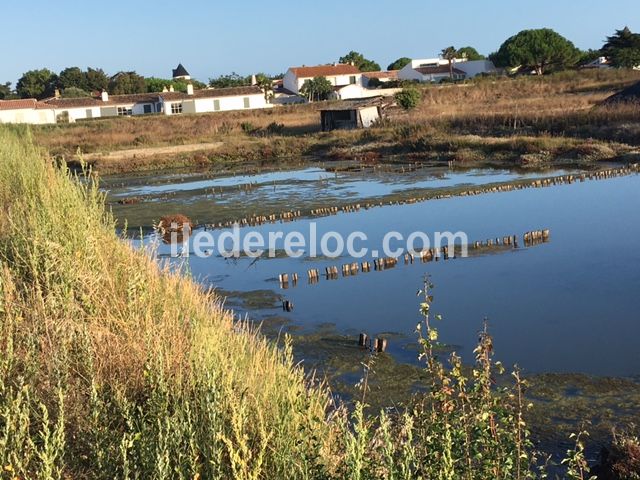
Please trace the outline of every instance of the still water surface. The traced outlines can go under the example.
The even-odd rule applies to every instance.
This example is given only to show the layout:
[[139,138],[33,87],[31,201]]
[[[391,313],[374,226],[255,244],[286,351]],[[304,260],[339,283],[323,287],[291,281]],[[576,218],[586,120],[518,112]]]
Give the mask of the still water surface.
[[[445,318],[439,325],[441,340],[451,345],[469,361],[484,317],[488,317],[499,359],[508,364],[516,363],[529,372],[581,372],[598,375],[637,376],[640,372],[640,176],[632,176],[552,187],[429,201],[417,204],[388,206],[322,218],[256,227],[263,234],[274,230],[309,232],[309,221],[316,221],[319,235],[334,230],[346,236],[355,229],[366,233],[370,248],[381,248],[383,235],[391,229],[406,235],[414,231],[465,231],[472,242],[549,227],[552,241],[537,246],[455,260],[408,265],[399,263],[394,269],[308,284],[306,270],[352,262],[351,258],[329,259],[291,258],[260,259],[188,258],[189,271],[199,280],[237,297],[238,292],[273,291],[273,304],[245,309],[240,303],[236,310],[258,321],[284,315],[292,324],[310,331],[331,322],[339,332],[355,336],[362,330],[370,335],[389,334],[389,352],[402,361],[415,362],[415,327],[418,320],[416,291],[427,273],[435,285],[433,310]],[[300,170],[242,177],[200,178],[191,176],[167,177],[149,184],[149,179],[107,179],[111,200],[137,195],[152,201],[113,208],[118,219],[128,218],[130,225],[150,226],[153,219],[177,209],[202,223],[212,221],[239,201],[246,210],[267,201],[281,211],[300,203],[341,198],[358,199],[392,194],[405,189],[443,188],[454,185],[491,183],[550,174],[526,174],[492,170],[451,173],[440,169],[380,176],[345,172],[335,175],[317,167]],[[277,280],[278,274],[295,272],[301,277],[297,287],[281,290]],[[294,301],[294,312],[283,313],[278,298]],[[255,183],[250,192],[233,191],[242,183]],[[215,187],[223,189],[217,196],[206,191]],[[159,246],[160,254],[167,254],[168,246]],[[153,242],[152,234],[144,242]]]

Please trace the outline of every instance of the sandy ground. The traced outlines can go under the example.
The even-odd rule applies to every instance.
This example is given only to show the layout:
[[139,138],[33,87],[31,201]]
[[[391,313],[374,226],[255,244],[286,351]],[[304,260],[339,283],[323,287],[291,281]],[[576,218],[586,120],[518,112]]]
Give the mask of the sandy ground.
[[140,148],[119,150],[108,152],[101,152],[81,155],[85,161],[90,161],[99,159],[104,160],[121,160],[133,158],[149,157],[159,155],[173,155],[183,153],[188,153],[206,150],[211,150],[216,149],[222,146],[224,142],[213,142],[209,143],[203,143],[183,145],[156,147],[144,147]]

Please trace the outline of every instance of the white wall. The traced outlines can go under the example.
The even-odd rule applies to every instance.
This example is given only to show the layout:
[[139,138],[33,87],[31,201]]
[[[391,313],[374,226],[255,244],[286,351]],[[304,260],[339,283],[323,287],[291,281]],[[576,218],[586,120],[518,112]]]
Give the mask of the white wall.
[[55,123],[55,113],[53,109],[29,109],[0,110],[0,123],[17,123],[40,124],[50,124]]
[[[305,81],[314,78],[312,77],[296,77],[292,70],[289,68],[283,79],[283,87],[288,90],[295,93],[299,93],[301,88]],[[362,73],[353,73],[355,74],[343,75],[329,75],[323,76],[334,86],[345,86],[351,84],[351,77],[356,77],[355,84],[362,86]]]
[[377,106],[373,106],[360,109],[359,112],[361,119],[362,124],[364,128],[368,128],[375,122],[380,118],[378,108]]
[[466,78],[472,78],[483,73],[495,73],[496,69],[493,63],[489,60],[478,60],[474,61],[455,62],[454,67],[465,72],[466,74]]
[[[244,110],[249,109],[254,109],[269,108],[273,106],[267,103],[262,93],[258,94],[255,94],[239,96],[226,96],[211,98],[195,98],[195,113],[203,113],[219,111]],[[220,109],[215,111],[214,104],[215,100],[219,100]],[[249,108],[245,107],[244,99],[249,98]],[[169,114],[170,114],[170,107],[168,108]]]
[[358,84],[350,84],[352,85],[347,85],[334,92],[335,98],[344,100],[349,99],[355,99],[363,97],[364,89]]

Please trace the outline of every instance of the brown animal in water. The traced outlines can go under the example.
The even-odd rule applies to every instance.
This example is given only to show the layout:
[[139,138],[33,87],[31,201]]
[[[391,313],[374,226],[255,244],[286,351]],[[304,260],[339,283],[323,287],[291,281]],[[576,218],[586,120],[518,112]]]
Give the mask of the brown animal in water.
[[180,214],[174,214],[172,215],[166,215],[161,217],[159,223],[157,224],[157,228],[161,233],[166,234],[164,233],[178,232],[182,233],[186,229],[190,231],[193,227],[191,220],[187,216]]

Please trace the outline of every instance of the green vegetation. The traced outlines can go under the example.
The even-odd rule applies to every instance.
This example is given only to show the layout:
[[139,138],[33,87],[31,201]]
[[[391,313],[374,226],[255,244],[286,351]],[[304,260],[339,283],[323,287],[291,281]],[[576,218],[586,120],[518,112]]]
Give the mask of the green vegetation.
[[44,68],[45,69],[31,70],[23,74],[16,86],[16,93],[22,98],[44,98],[49,96],[53,96],[57,83],[58,77],[48,69]]
[[476,49],[470,46],[466,46],[458,49],[457,52],[458,57],[465,58],[470,61],[483,60],[487,58],[476,50]]
[[387,70],[399,70],[411,62],[411,58],[407,57],[401,57],[396,60],[390,64],[388,65]]
[[380,71],[381,69],[380,65],[374,61],[368,59],[363,56],[360,52],[351,51],[343,56],[339,58],[339,63],[348,64],[352,63],[354,65],[359,68],[361,72]]
[[405,110],[410,110],[416,108],[419,104],[422,97],[421,91],[414,87],[406,87],[401,91],[395,94],[395,99],[399,106]]
[[634,68],[640,65],[640,33],[632,33],[627,26],[624,29],[616,31],[614,35],[607,37],[607,41],[602,49],[602,53],[609,58],[612,66],[626,68]]
[[524,30],[506,40],[492,57],[495,66],[533,70],[540,76],[549,71],[566,69],[576,64],[580,57],[580,51],[569,41],[551,29],[545,28],[541,29]]
[[327,78],[322,76],[319,76],[312,79],[305,80],[299,92],[310,101],[318,101],[327,100],[333,91],[333,86]]
[[[1,129],[0,134],[0,204],[6,213],[0,220],[0,459],[3,474],[12,478],[188,478],[387,479],[410,478],[526,479],[536,477],[535,458],[523,414],[527,408],[521,393],[525,385],[516,369],[508,383],[501,365],[492,360],[493,344],[485,328],[481,334],[474,367],[465,367],[455,353],[450,356],[447,369],[439,357],[438,334],[433,322],[440,319],[430,313],[431,285],[426,284],[419,309],[425,320],[418,326],[428,390],[405,408],[371,417],[364,414],[369,382],[376,356],[370,356],[363,376],[361,398],[350,411],[332,402],[328,390],[292,364],[290,340],[278,349],[220,307],[214,295],[183,276],[160,269],[146,253],[134,251],[115,234],[112,218],[104,211],[102,195],[94,183],[82,184],[46,160],[32,144],[25,129]],[[583,451],[576,448],[567,461],[567,471],[585,471]]]
[[130,71],[128,72],[120,72],[113,76],[109,81],[108,87],[109,93],[116,95],[125,94],[131,94],[144,93],[148,90],[143,76],[139,75],[134,71]]

